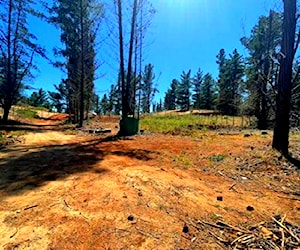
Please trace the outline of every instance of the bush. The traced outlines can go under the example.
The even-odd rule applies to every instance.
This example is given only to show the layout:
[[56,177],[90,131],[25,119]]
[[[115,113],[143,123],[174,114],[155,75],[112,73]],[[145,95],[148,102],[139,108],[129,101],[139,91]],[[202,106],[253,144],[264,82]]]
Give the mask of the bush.
[[20,109],[16,110],[17,115],[18,115],[23,119],[33,119],[38,117],[37,112],[33,110],[29,109]]

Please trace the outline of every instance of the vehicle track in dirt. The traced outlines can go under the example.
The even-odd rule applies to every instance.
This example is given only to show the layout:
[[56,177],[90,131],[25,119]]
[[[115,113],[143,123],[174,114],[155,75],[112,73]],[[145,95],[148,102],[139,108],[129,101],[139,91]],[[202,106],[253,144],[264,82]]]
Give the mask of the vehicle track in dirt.
[[[0,153],[0,238],[0,248],[7,249],[184,249],[200,249],[222,249],[206,229],[195,241],[191,227],[188,235],[182,232],[183,225],[191,220],[202,219],[209,221],[221,219],[236,225],[250,225],[266,220],[277,214],[285,214],[296,223],[300,223],[300,202],[292,199],[282,191],[299,189],[299,174],[292,172],[282,176],[279,167],[273,164],[273,158],[277,156],[266,146],[272,138],[256,135],[244,139],[243,134],[223,135],[208,132],[199,138],[155,134],[124,138],[117,138],[111,135],[103,136],[69,135],[61,131],[45,131],[26,133],[23,144],[11,146]],[[249,171],[235,169],[241,162],[245,165],[244,158],[251,160],[260,158],[259,165]],[[249,212],[246,208],[249,204],[256,210]],[[222,196],[222,201],[217,200],[217,196]]]

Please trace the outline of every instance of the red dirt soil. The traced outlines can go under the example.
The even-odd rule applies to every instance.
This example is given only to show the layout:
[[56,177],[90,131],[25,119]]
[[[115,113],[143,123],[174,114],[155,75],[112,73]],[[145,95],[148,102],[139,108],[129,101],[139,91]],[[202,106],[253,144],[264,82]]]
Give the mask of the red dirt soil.
[[54,120],[62,121],[67,120],[69,119],[69,115],[67,114],[53,114],[55,115],[51,115],[49,118],[49,119]]
[[[213,237],[209,236],[209,229],[203,230],[203,234],[192,241],[194,236],[192,231],[186,234],[182,232],[184,224],[192,220],[202,219],[214,223],[218,218],[234,225],[247,226],[271,219],[275,214],[287,214],[287,219],[300,225],[300,202],[291,194],[300,190],[300,178],[297,172],[275,152],[270,149],[271,135],[263,136],[257,133],[246,138],[241,134],[230,134],[220,135],[215,132],[208,132],[196,138],[164,135],[148,135],[119,139],[114,137],[67,135],[62,132],[46,131],[26,134],[24,144],[14,146],[0,152],[0,249],[221,249]],[[250,205],[254,207],[254,211],[245,210]],[[222,196],[224,201],[217,201],[217,196]]]

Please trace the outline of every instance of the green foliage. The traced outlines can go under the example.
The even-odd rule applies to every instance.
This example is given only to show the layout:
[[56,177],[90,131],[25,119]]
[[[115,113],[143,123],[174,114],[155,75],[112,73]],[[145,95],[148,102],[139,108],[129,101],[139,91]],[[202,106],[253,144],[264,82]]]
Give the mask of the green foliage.
[[186,111],[190,109],[191,105],[191,99],[190,101],[191,96],[191,92],[190,90],[192,82],[191,77],[191,71],[190,69],[187,73],[183,71],[182,75],[181,76],[181,81],[179,84],[177,92],[177,103],[181,110]]
[[177,92],[179,84],[178,80],[174,79],[173,79],[170,87],[167,91],[164,100],[164,109],[167,110],[175,110],[177,106]]
[[122,99],[120,88],[120,83],[116,85],[111,85],[111,88],[109,94],[109,109],[112,114],[119,115],[121,111],[121,97]]
[[202,86],[200,88],[200,94],[199,109],[213,110],[215,107],[215,101],[216,97],[215,92],[215,82],[211,74],[207,73],[204,77]]
[[214,162],[219,162],[224,160],[226,156],[221,154],[219,155],[214,155],[210,157],[210,160]]
[[34,107],[42,107],[47,108],[49,109],[51,105],[50,104],[48,101],[48,98],[46,90],[45,92],[42,88],[37,91],[39,92],[33,92],[30,97],[29,97],[27,101],[29,105],[33,106]]
[[26,88],[26,82],[33,77],[32,70],[36,68],[33,62],[34,56],[37,55],[45,56],[44,51],[36,42],[37,38],[32,34],[28,28],[28,17],[31,15],[40,16],[33,8],[36,2],[32,0],[1,0],[0,17],[0,27],[1,33],[0,46],[1,50],[0,65],[0,104],[4,110],[3,121],[7,122],[10,109],[15,104],[21,99],[21,91]]
[[248,97],[246,101],[245,109],[245,113],[257,116],[258,121],[257,125],[259,129],[267,129],[268,125],[267,121],[273,116],[275,111],[272,107],[274,107],[275,95],[275,87],[277,80],[277,74],[279,67],[279,63],[277,55],[277,51],[281,43],[281,36],[282,18],[280,14],[270,10],[269,16],[262,16],[252,30],[250,37],[244,37],[240,40],[248,51],[249,55],[247,59],[247,64],[246,73],[247,79],[245,87],[248,93]]
[[194,109],[201,109],[202,104],[202,100],[205,98],[202,95],[202,91],[203,77],[203,73],[200,68],[194,77],[192,84],[193,85],[193,89],[194,93],[192,96],[193,101],[193,105]]
[[111,111],[111,106],[109,102],[109,100],[106,94],[105,93],[100,102],[100,105],[101,109],[100,107],[101,112],[100,113],[104,115],[109,114]]
[[56,92],[54,92],[48,91],[48,93],[51,105],[52,106],[56,109],[56,111],[60,113],[64,111],[68,112],[66,102],[67,102],[68,96],[67,97],[68,92],[66,88],[66,86],[63,82],[58,85],[54,85]]
[[142,78],[143,82],[141,87],[142,99],[141,98],[142,112],[145,113],[150,113],[150,109],[152,101],[157,90],[154,85],[155,74],[154,73],[154,68],[152,64],[147,64],[145,67]]
[[291,117],[290,122],[291,120],[291,126],[294,127],[300,128],[300,111],[299,113],[300,107],[300,67],[300,63],[298,60],[295,65],[294,72],[294,78],[292,90],[291,110]]
[[[95,58],[96,54],[95,47],[96,34],[100,24],[100,21],[103,15],[103,5],[92,0],[78,0],[74,1],[68,0],[55,0],[52,7],[50,9],[51,18],[49,20],[57,26],[61,31],[61,41],[66,47],[62,49],[56,49],[55,54],[65,57],[66,63],[58,62],[57,61],[56,66],[65,68],[67,71],[67,78],[63,82],[67,98],[66,102],[68,112],[73,114],[73,122],[78,123],[82,126],[85,111],[89,111],[91,107],[91,100],[93,96],[95,72],[96,67]],[[57,95],[53,95],[58,109],[61,109],[61,98]]]
[[237,117],[232,117],[217,115],[213,115],[209,116],[189,114],[185,115],[169,114],[170,115],[147,115],[141,119],[141,129],[161,133],[173,133],[178,134],[182,133],[187,134],[193,134],[192,130],[200,130],[205,131],[206,127],[210,128],[225,127],[242,127],[244,128],[251,125],[249,120],[247,121],[244,119]]
[[31,109],[27,109],[25,108],[23,109],[17,109],[16,112],[17,115],[20,116],[21,119],[33,119],[38,117],[37,112]]
[[222,114],[229,115],[237,115],[239,110],[239,106],[241,103],[241,99],[242,87],[244,72],[244,66],[242,56],[238,53],[236,49],[234,50],[229,59],[226,59],[225,49],[221,49],[217,57],[217,62],[219,65],[219,78],[218,82],[219,88],[219,93],[218,108]]

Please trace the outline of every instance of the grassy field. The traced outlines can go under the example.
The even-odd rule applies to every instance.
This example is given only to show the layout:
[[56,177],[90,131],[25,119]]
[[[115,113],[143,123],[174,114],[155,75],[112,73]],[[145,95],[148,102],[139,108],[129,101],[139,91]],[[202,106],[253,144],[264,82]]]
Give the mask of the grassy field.
[[203,115],[192,115],[194,114],[182,115],[170,114],[163,116],[152,116],[154,115],[145,116],[141,121],[141,129],[154,132],[163,133],[175,133],[179,131],[187,132],[193,129],[200,129],[204,131],[208,129],[229,128],[248,128],[252,126],[254,122],[253,118],[245,117],[235,117],[216,115],[211,115],[207,116]]

